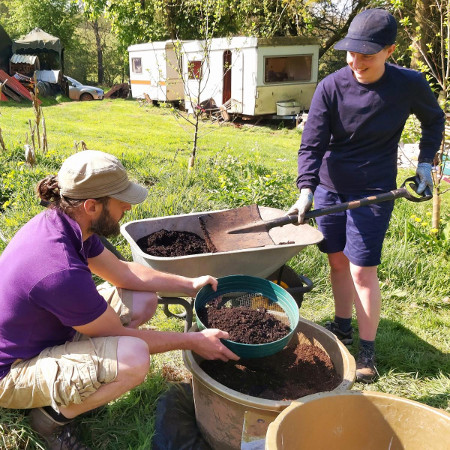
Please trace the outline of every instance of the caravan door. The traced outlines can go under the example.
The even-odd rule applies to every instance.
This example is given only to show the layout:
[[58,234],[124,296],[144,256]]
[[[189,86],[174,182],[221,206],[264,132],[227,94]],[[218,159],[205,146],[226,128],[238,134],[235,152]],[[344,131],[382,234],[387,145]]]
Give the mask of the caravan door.
[[230,105],[227,109],[233,113],[241,114],[243,111],[243,101],[244,67],[244,52],[240,49],[234,49],[232,53],[232,69],[233,75],[231,81],[231,90]]
[[223,87],[222,104],[227,103],[231,98],[231,92],[232,70],[232,54],[231,50],[226,50],[223,54]]

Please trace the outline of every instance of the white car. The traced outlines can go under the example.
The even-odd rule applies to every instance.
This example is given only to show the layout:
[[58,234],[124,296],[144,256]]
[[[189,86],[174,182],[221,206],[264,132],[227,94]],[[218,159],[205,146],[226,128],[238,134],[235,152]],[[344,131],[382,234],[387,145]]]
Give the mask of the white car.
[[98,100],[102,100],[104,96],[104,91],[101,89],[96,87],[85,85],[72,78],[68,76],[64,76],[68,84],[69,88],[69,95],[70,99],[75,100],[85,101]]

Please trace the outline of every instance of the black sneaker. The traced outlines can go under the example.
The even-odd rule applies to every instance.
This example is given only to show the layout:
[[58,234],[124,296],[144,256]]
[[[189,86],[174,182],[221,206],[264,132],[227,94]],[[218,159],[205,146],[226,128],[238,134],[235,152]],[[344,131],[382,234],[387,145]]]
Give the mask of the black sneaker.
[[30,422],[32,429],[38,433],[47,443],[47,450],[89,450],[89,448],[80,443],[73,433],[73,425],[71,422],[63,423],[55,420],[42,408],[35,408],[30,411]]
[[356,381],[368,384],[374,382],[379,375],[375,365],[375,353],[364,349],[360,349],[357,359],[356,364]]
[[351,327],[349,331],[345,332],[342,331],[339,327],[337,323],[329,321],[324,324],[325,328],[329,331],[336,335],[341,342],[345,345],[351,345],[353,342],[353,328]]

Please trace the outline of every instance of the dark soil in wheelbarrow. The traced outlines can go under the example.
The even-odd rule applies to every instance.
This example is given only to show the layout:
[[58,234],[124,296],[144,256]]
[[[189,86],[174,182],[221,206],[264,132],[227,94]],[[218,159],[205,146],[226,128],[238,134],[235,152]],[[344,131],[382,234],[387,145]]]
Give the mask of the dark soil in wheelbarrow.
[[194,233],[185,231],[171,231],[163,229],[138,239],[136,242],[140,249],[144,252],[153,256],[164,257],[174,257],[205,253],[209,253],[210,252],[204,239]]

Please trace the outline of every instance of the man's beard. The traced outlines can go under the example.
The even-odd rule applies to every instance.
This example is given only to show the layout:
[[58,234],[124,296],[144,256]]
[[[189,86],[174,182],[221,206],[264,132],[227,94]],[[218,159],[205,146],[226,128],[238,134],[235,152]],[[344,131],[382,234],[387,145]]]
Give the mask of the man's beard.
[[106,205],[104,205],[103,209],[98,219],[92,222],[90,227],[90,231],[98,235],[106,237],[117,236],[120,232],[120,224],[112,218]]

